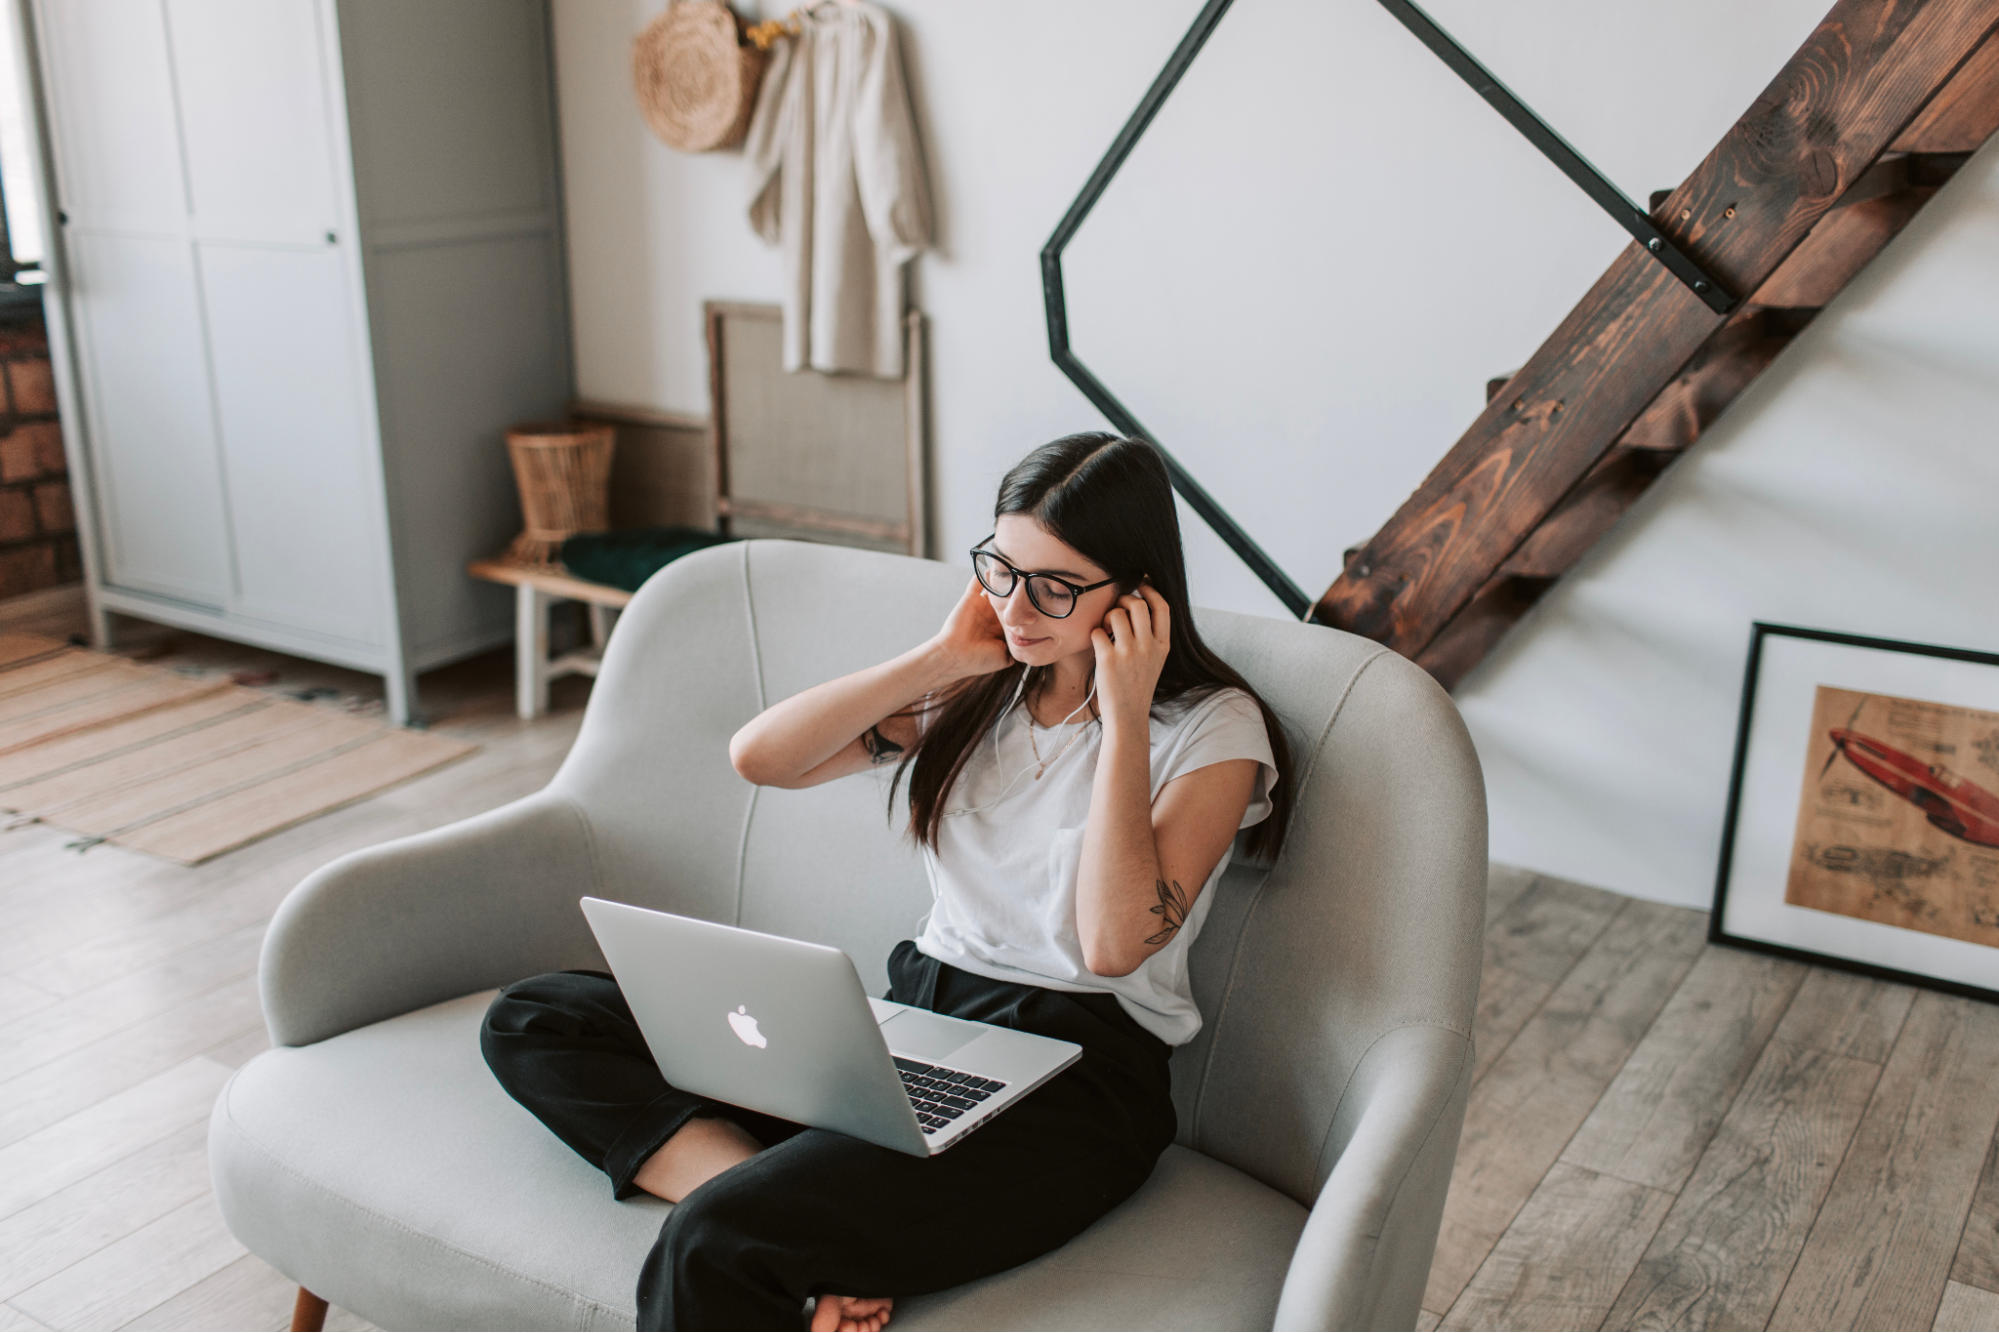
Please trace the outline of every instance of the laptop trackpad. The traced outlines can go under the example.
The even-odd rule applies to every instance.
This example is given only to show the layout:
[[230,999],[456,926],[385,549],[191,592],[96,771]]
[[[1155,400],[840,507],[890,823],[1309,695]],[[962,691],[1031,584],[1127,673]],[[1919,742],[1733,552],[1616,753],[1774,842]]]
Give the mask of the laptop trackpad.
[[880,1024],[880,1029],[891,1051],[939,1062],[984,1034],[978,1025],[942,1017],[924,1009],[908,1008]]

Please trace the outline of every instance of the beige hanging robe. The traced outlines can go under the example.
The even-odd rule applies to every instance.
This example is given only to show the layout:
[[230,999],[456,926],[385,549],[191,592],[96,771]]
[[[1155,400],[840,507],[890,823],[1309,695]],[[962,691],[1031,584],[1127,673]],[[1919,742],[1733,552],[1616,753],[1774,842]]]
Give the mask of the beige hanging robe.
[[784,364],[787,370],[859,373],[892,379],[903,376],[904,265],[931,241],[930,202],[891,16],[876,4],[838,0],[799,13],[799,32],[773,49],[744,146],[751,168],[749,219],[760,236],[783,249],[785,265]]

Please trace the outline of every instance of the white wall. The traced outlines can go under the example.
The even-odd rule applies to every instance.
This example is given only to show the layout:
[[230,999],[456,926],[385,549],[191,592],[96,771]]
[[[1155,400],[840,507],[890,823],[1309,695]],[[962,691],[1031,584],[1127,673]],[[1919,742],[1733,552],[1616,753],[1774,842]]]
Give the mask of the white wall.
[[[1311,594],[1330,583],[1343,549],[1376,530],[1476,414],[1486,378],[1518,366],[1615,255],[1625,237],[1380,9],[1364,0],[1240,0],[1067,255],[1072,335],[1080,354]],[[1981,645],[1987,639],[1940,610],[1952,595],[1878,529],[1829,549],[1823,537],[1886,492],[1928,515],[1921,531],[1975,537],[1978,505],[1947,463],[1909,465],[1964,433],[1987,392],[1951,370],[1991,336],[1960,291],[1998,292],[1963,272],[1933,322],[1918,280],[1881,292],[1884,275],[1995,245],[1993,207],[1970,179],[1951,189],[1842,306],[1822,320],[1610,542],[1459,693],[1488,764],[1496,855],[1627,891],[1697,904],[1707,901],[1746,626],[1757,615],[1882,633]],[[1034,443],[1103,423],[1047,360],[1036,258],[1047,235],[1198,9],[1196,0],[897,0],[941,220],[938,250],[919,261],[916,291],[933,324],[934,448],[942,550],[956,553],[984,535],[997,477]],[[705,413],[702,299],[777,299],[778,259],[747,230],[740,158],[673,154],[644,131],[629,93],[629,43],[659,0],[554,0],[580,388],[590,398]],[[1823,14],[1826,0],[1684,0],[1671,7],[1601,0],[1433,0],[1432,11],[1634,197],[1679,183]],[[1279,604],[1189,515],[1189,558],[1197,601],[1269,613]],[[1976,544],[1939,550],[1946,569],[1989,555]],[[1713,474],[1748,466],[1757,502]],[[1895,337],[1846,331],[1889,318]]]

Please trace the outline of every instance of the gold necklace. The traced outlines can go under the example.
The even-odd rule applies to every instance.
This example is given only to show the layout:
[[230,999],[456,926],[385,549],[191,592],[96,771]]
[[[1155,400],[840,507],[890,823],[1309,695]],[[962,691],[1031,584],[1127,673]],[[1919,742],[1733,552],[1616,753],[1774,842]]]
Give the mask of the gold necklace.
[[[1038,781],[1048,766],[1057,761],[1083,732],[1084,724],[1079,724],[1057,751],[1046,760],[1041,758],[1035,736],[1035,723],[1030,706],[1025,709],[1029,733],[1030,746],[1037,765],[1033,780]],[[1094,684],[1082,703],[1057,726],[1066,725],[1070,719],[1087,707],[1094,696]]]

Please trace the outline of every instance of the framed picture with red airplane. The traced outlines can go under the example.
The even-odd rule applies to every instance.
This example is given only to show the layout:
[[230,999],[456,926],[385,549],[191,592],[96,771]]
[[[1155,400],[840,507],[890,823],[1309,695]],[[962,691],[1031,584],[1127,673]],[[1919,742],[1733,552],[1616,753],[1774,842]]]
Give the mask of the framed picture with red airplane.
[[1999,1002],[1999,655],[1759,623],[1753,627],[1710,932],[1710,939]]

